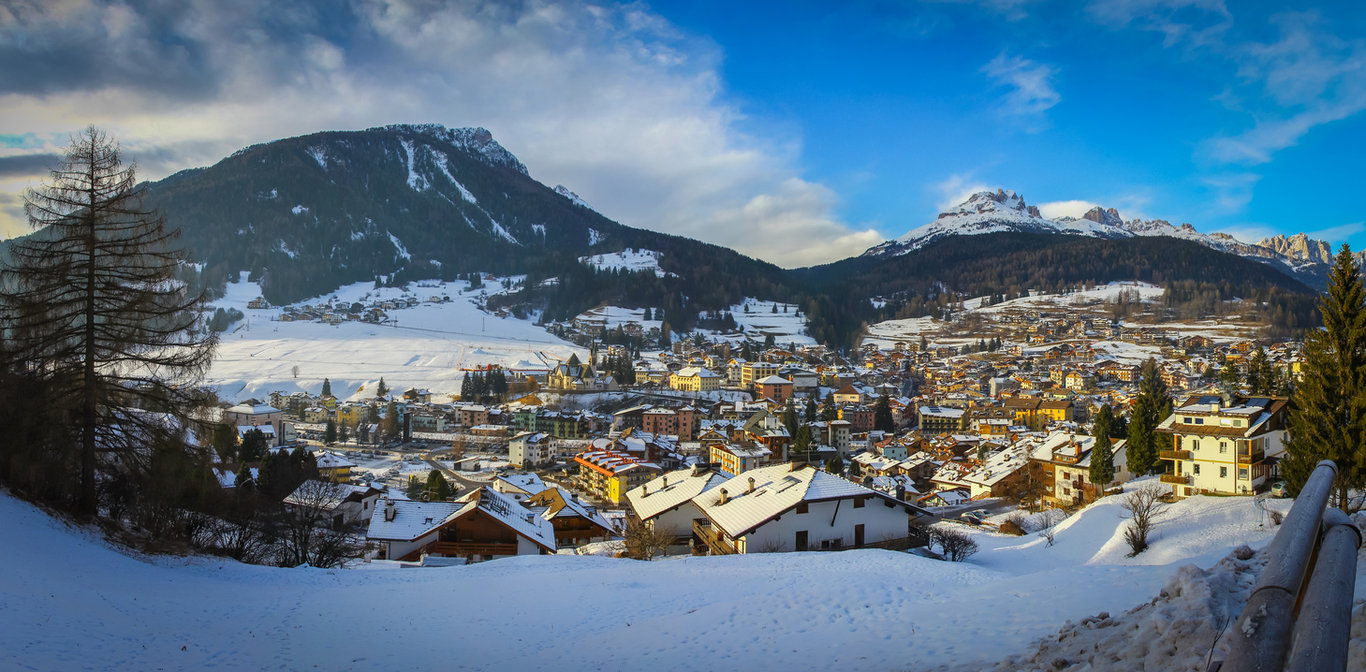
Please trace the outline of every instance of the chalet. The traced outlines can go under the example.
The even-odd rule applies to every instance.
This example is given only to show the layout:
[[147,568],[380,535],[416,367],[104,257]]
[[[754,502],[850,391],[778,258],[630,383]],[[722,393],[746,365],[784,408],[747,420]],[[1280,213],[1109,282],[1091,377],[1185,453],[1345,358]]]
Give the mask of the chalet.
[[367,522],[370,518],[383,491],[367,485],[354,485],[314,480],[307,480],[283,500],[286,505],[304,507],[317,510],[325,519],[330,519],[332,527],[336,529]]
[[523,504],[534,511],[541,510],[539,516],[551,523],[557,548],[574,548],[587,543],[605,540],[616,534],[612,524],[592,507],[580,501],[576,495],[553,487],[547,488],[525,500]]
[[1103,490],[1128,481],[1131,477],[1127,469],[1124,439],[1112,443],[1112,458],[1115,469],[1115,477],[1110,483],[1098,484],[1090,482],[1090,470],[1095,441],[1094,437],[1067,432],[1054,432],[1041,442],[1032,459],[1044,466],[1041,472],[1046,478],[1046,498],[1056,504],[1066,506],[1081,504],[1099,496]]
[[659,476],[627,492],[627,501],[635,518],[657,530],[667,531],[675,536],[677,545],[686,545],[691,537],[693,520],[703,516],[692,500],[696,497],[728,480],[729,476],[713,470],[703,465],[697,465],[689,469],[674,471]]
[[548,554],[555,552],[556,544],[552,523],[508,497],[486,486],[473,491],[453,502],[422,502],[387,500],[372,513],[367,538],[378,543],[386,559],[427,562],[428,557],[458,558],[470,562],[520,555]]
[[915,506],[807,465],[785,463],[744,472],[700,494],[692,500],[703,516],[693,521],[693,542],[696,553],[723,554],[777,551],[828,550],[871,547],[904,548],[909,546],[909,516],[923,512]]
[[496,477],[490,484],[493,489],[518,501],[523,501],[542,491],[547,487],[540,477],[531,473],[522,473],[520,474],[506,474]]
[[351,469],[357,465],[340,454],[330,451],[325,451],[315,456],[319,476],[329,481],[340,483],[349,481],[351,477]]

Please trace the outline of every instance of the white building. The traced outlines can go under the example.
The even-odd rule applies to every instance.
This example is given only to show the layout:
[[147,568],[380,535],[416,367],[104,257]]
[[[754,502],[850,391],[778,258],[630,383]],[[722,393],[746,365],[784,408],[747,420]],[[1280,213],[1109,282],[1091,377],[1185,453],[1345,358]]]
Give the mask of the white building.
[[906,544],[910,515],[922,513],[918,507],[807,465],[785,463],[747,471],[695,497],[693,501],[705,518],[694,523],[694,543],[705,546],[708,553],[717,554],[805,550],[830,550]]
[[665,530],[686,542],[691,536],[693,521],[703,516],[692,499],[724,482],[730,477],[697,464],[690,469],[669,472],[647,482],[627,492],[626,500],[636,518],[658,530]]

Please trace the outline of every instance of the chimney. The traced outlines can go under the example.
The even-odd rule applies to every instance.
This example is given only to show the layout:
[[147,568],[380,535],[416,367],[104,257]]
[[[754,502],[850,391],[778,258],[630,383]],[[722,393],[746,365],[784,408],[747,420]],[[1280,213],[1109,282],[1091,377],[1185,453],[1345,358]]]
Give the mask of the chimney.
[[396,508],[392,499],[388,499],[386,498],[384,506],[384,520],[387,522],[393,522],[396,517]]
[[647,497],[649,493],[648,488],[648,484],[642,484],[641,489],[642,493],[642,497]]
[[707,470],[707,466],[704,464],[698,463],[693,465],[692,470],[692,476],[699,476],[705,474]]
[[748,477],[748,483],[747,494],[752,494],[755,489],[755,479],[752,477]]
[[663,475],[665,476],[662,476],[662,485],[663,489],[668,487],[667,475]]
[[724,505],[728,500],[728,494],[726,488],[719,488],[719,497],[717,501],[717,506]]

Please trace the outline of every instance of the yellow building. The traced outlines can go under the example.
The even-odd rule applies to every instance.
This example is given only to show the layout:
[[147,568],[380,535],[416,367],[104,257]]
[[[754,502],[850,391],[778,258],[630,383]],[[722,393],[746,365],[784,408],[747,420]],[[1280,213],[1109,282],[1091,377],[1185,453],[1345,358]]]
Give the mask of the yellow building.
[[624,503],[626,492],[647,482],[661,473],[662,469],[658,465],[638,459],[625,453],[611,450],[590,450],[576,456],[575,461],[579,466],[579,481],[581,486],[594,496],[617,505]]
[[346,404],[337,408],[336,413],[336,418],[338,423],[351,427],[359,423],[363,417],[365,406],[358,404]]
[[761,380],[777,373],[782,366],[776,363],[753,361],[755,362],[745,362],[741,367],[741,387],[747,389],[752,389],[757,381]]
[[686,367],[670,375],[670,387],[675,390],[686,391],[712,391],[720,389],[721,383],[721,377],[708,369],[700,367]]

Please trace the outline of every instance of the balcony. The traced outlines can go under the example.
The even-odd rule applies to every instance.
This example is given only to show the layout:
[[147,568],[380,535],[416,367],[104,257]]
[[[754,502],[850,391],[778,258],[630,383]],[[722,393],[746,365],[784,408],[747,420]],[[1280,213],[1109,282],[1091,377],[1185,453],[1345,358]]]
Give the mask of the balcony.
[[1237,464],[1257,464],[1261,462],[1265,459],[1265,451],[1237,450]]
[[1160,483],[1179,485],[1191,485],[1192,481],[1191,477],[1189,475],[1167,474],[1162,474],[1160,477]]
[[693,525],[693,536],[705,544],[708,555],[723,555],[736,553],[735,547],[724,538],[724,533],[718,528],[712,525],[709,519],[695,519]]
[[517,555],[518,544],[514,543],[485,543],[463,542],[434,542],[423,549],[428,554],[452,557],[466,557],[476,555],[484,557],[495,556]]
[[1159,453],[1159,459],[1164,460],[1193,460],[1192,452],[1188,450],[1161,450]]

